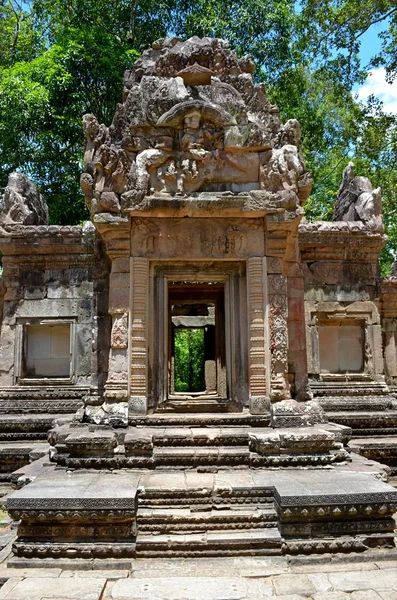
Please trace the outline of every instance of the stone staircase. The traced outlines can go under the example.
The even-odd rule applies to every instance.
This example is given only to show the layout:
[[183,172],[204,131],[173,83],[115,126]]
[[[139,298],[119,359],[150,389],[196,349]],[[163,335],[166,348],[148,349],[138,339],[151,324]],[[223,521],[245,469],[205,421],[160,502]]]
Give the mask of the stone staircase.
[[281,554],[281,538],[278,528],[277,515],[273,507],[273,495],[266,489],[257,488],[250,490],[214,491],[206,488],[199,490],[186,490],[144,491],[138,494],[136,557],[157,557],[178,556],[182,557],[254,555],[256,556]]
[[350,444],[351,450],[367,458],[390,466],[392,476],[397,475],[397,403],[395,390],[389,390],[385,385],[377,383],[368,383],[355,385],[349,384],[332,385],[321,383],[315,384],[311,383],[311,387],[317,400],[326,412],[330,421],[351,428],[353,438]]
[[87,393],[87,389],[66,388],[61,390],[49,387],[39,388],[31,386],[10,388],[0,388],[0,497],[4,496],[11,491],[12,473],[49,453],[47,439],[48,431],[57,424],[69,423],[73,418],[76,411],[82,404],[82,397]]
[[[295,428],[292,433],[289,429],[252,426],[248,419],[244,419],[239,415],[229,415],[229,423],[225,415],[216,427],[212,418],[193,419],[188,414],[184,422],[180,421],[178,427],[172,426],[176,421],[174,416],[169,420],[155,416],[145,421],[151,425],[132,426],[125,430],[111,430],[83,424],[63,425],[54,428],[49,435],[50,443],[56,450],[53,460],[60,466],[69,468],[120,469],[183,469],[214,470],[222,468],[239,469],[289,466],[293,467],[310,466],[322,466],[349,461],[349,454],[344,446],[350,436],[350,429],[330,424],[320,424],[312,428]],[[231,426],[230,422],[237,421],[238,425]],[[256,423],[260,419],[254,418],[251,423]],[[190,426],[191,422],[198,424]],[[228,426],[220,425],[226,422]]]

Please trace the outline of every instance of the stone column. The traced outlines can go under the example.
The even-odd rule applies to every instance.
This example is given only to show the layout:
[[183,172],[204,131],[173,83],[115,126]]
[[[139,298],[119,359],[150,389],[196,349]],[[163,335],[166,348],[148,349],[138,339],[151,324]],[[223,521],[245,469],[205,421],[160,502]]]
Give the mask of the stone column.
[[387,377],[388,382],[395,380],[397,377],[397,354],[396,335],[397,323],[392,319],[385,319],[383,324],[384,330],[384,339],[385,341],[384,346],[385,368],[385,373]]
[[298,400],[306,400],[311,399],[312,395],[308,386],[306,340],[305,311],[304,302],[304,280],[303,275],[288,277],[287,283],[288,291],[288,357],[289,369],[294,379],[294,397]]
[[149,290],[149,260],[145,258],[131,258],[131,317],[130,338],[131,342],[130,359],[130,367],[129,414],[146,414],[148,405],[147,400],[147,365],[148,361],[147,352],[148,343],[147,342],[147,314]]
[[204,350],[205,372],[205,378],[206,392],[216,392],[217,390],[216,356],[215,353],[216,344],[215,335],[215,326],[207,324],[204,329]]
[[253,414],[262,414],[268,411],[269,407],[269,399],[266,372],[266,351],[267,341],[265,317],[265,299],[266,295],[265,291],[266,281],[266,259],[262,257],[253,257],[248,259],[247,264],[248,312],[249,338],[249,377],[250,411]]
[[109,285],[110,290],[109,301],[109,311],[112,321],[111,337],[109,357],[108,377],[105,386],[105,402],[103,406],[104,411],[110,415],[110,420],[113,424],[118,421],[125,425],[128,423],[128,337],[129,311],[130,281],[129,257],[126,252],[126,256],[113,257]]
[[270,342],[271,364],[271,388],[270,397],[272,401],[284,400],[290,398],[290,390],[288,378],[288,322],[287,277],[281,273],[281,261],[277,259],[271,258],[272,272],[268,276],[268,293]]

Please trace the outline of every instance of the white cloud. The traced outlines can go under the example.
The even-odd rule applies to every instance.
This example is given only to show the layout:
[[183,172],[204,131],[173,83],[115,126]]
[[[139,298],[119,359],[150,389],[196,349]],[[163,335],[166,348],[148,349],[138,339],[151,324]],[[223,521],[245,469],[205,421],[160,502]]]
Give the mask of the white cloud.
[[368,96],[373,95],[378,98],[384,103],[384,111],[397,114],[397,79],[392,84],[386,83],[386,71],[384,67],[378,68],[370,71],[366,80],[363,85],[356,90],[357,95],[359,100],[363,102],[367,102]]

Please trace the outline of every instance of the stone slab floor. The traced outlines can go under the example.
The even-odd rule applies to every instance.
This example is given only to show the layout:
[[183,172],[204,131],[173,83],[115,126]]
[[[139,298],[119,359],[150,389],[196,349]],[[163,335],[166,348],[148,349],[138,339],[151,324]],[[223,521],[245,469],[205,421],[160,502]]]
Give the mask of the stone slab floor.
[[350,562],[348,556],[338,563],[334,555],[321,564],[304,564],[288,565],[284,557],[189,559],[142,559],[126,562],[124,570],[111,570],[111,564],[103,564],[107,568],[99,569],[99,564],[77,561],[76,566],[79,570],[70,570],[70,566],[60,562],[59,568],[8,569],[4,561],[0,566],[0,581],[5,581],[0,590],[0,600],[249,600],[274,599],[289,600],[397,600],[397,560],[376,560],[364,562],[357,560]]

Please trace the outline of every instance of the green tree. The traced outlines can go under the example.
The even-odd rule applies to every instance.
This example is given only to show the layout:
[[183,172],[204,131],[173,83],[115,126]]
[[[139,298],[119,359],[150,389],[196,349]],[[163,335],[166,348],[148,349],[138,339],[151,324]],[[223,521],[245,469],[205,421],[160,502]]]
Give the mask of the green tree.
[[174,337],[175,354],[174,355],[174,361],[175,392],[199,392],[205,390],[204,357],[204,329],[188,329],[176,329]]
[[[362,107],[352,95],[353,86],[363,82],[371,66],[384,66],[391,80],[396,76],[397,9],[393,0],[370,0],[364,3],[353,0],[301,0],[298,5],[294,0],[168,0],[29,0],[0,0],[0,163],[0,187],[5,185],[8,172],[17,168],[25,171],[39,184],[49,203],[51,221],[55,223],[76,223],[87,216],[78,183],[81,167],[83,141],[81,119],[83,113],[92,112],[109,125],[121,93],[121,81],[124,69],[155,39],[171,33],[185,38],[192,35],[226,37],[239,54],[252,53],[257,63],[256,78],[267,81],[269,99],[280,106],[283,120],[297,117],[302,124],[304,150],[308,168],[313,172],[314,188],[307,206],[307,215],[309,219],[330,218],[343,169],[349,160],[354,159],[359,174],[370,176],[375,184],[383,187],[386,226],[390,239],[383,261],[384,269],[389,265],[397,245],[396,218],[395,117],[387,114],[378,102]],[[360,65],[359,52],[365,32],[376,23],[383,25],[383,51],[367,65]]]

